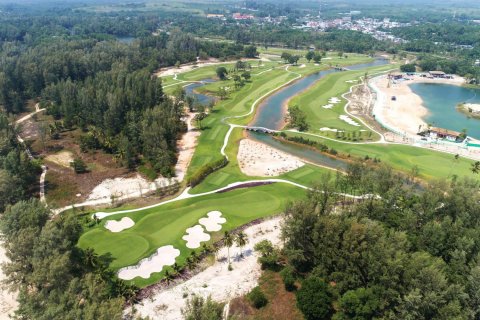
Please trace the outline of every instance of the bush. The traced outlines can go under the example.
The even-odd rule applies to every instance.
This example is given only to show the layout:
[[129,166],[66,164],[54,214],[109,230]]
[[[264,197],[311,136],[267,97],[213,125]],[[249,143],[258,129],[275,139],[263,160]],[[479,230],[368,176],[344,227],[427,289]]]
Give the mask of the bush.
[[268,300],[262,290],[261,290],[259,286],[253,288],[251,292],[247,295],[248,300],[251,302],[254,307],[258,309],[264,307],[268,302]]
[[258,259],[258,261],[261,265],[262,270],[267,269],[274,270],[278,270],[279,264],[278,265],[279,260],[279,256],[278,249],[275,248],[269,240],[263,240],[258,243],[254,246],[254,250],[258,251],[261,255]]
[[297,293],[297,306],[304,315],[306,320],[330,319],[333,312],[332,302],[333,298],[328,286],[323,280],[317,277],[311,276],[304,281],[300,289]]
[[207,176],[215,171],[220,169],[224,167],[228,164],[228,161],[225,156],[224,158],[203,166],[196,172],[190,176],[187,182],[189,186],[194,187],[203,181]]
[[194,296],[191,299],[187,300],[186,306],[181,310],[183,315],[184,319],[189,320],[221,320],[223,312],[223,304],[215,302],[209,296],[206,300],[202,297]]
[[74,169],[75,173],[79,174],[87,172],[87,167],[85,163],[82,159],[77,157],[77,158],[74,159],[70,165],[73,169]]
[[293,269],[290,267],[285,267],[280,273],[281,276],[283,280],[284,284],[286,290],[291,292],[292,291],[296,290],[295,280],[294,273]]

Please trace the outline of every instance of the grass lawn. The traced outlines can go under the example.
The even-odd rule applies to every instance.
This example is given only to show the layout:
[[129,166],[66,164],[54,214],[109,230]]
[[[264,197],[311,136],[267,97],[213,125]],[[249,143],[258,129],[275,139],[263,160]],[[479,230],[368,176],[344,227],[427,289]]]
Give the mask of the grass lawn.
[[[358,119],[350,117],[358,124],[358,126],[348,123],[340,118],[340,116],[348,116],[344,111],[347,100],[342,97],[343,94],[349,91],[350,87],[357,83],[361,83],[361,78],[367,70],[371,74],[395,68],[391,64],[378,67],[374,67],[358,71],[349,71],[330,74],[315,84],[309,89],[290,100],[289,106],[297,105],[305,112],[310,126],[309,132],[320,135],[336,139],[340,139],[336,132],[328,131],[321,131],[320,128],[328,128],[343,131],[343,135],[350,140],[354,139],[375,141],[379,139],[379,135],[373,132],[367,127],[361,123]],[[330,103],[329,99],[335,97],[341,101],[337,104]],[[327,105],[333,106],[330,110],[322,107]],[[346,82],[355,80],[358,82]]]
[[[343,154],[349,154],[356,157],[363,158],[368,155],[371,158],[378,158],[383,162],[393,167],[394,169],[409,173],[415,165],[419,168],[419,177],[428,180],[444,179],[451,178],[453,174],[462,177],[474,177],[470,169],[471,163],[475,162],[469,159],[461,158],[457,161],[454,160],[454,155],[418,147],[404,145],[388,144],[349,144],[337,142],[320,138],[309,136],[308,139],[319,141],[325,144]],[[297,135],[299,134],[288,133],[288,135]]]
[[[180,265],[184,264],[186,259],[192,250],[185,246],[185,241],[181,239],[186,229],[198,223],[198,219],[205,216],[209,211],[218,210],[222,212],[227,221],[223,226],[222,230],[212,235],[211,242],[220,239],[224,231],[233,229],[258,218],[280,213],[288,201],[301,198],[305,195],[305,191],[299,188],[284,184],[275,184],[245,189],[234,190],[229,192],[188,199],[172,203],[138,212],[116,215],[105,219],[98,225],[86,231],[79,240],[79,247],[84,248],[92,247],[98,254],[111,254],[113,261],[110,267],[114,270],[137,263],[140,259],[150,256],[158,248],[165,245],[172,245],[181,251],[181,255],[176,260]],[[119,233],[112,233],[103,227],[105,222],[110,219],[118,220],[124,216],[128,216],[135,221],[135,226]],[[161,279],[163,272],[153,274],[149,279],[138,278],[132,279],[133,283],[142,287],[155,283]]]

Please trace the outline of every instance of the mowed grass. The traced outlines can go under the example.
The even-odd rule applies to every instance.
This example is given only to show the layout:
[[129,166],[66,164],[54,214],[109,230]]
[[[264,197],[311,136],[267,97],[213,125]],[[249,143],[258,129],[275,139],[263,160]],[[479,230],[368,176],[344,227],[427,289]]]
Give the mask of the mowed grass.
[[[340,119],[340,115],[348,116],[344,109],[348,101],[341,96],[348,92],[352,86],[361,83],[361,77],[367,72],[371,74],[389,70],[396,66],[390,65],[386,65],[357,71],[348,71],[329,74],[319,81],[306,91],[298,95],[289,101],[289,106],[297,105],[305,112],[310,126],[309,132],[320,135],[332,138],[339,138],[335,132],[329,131],[321,131],[320,129],[325,127],[342,131],[347,135],[354,136],[360,140],[366,140],[375,141],[379,139],[379,135],[373,132],[360,121],[354,117],[350,116],[359,126],[352,125]],[[336,104],[330,103],[329,100],[335,97],[341,101]],[[330,109],[322,107],[330,104],[334,107]],[[355,82],[346,82],[348,81],[357,81]]]
[[[469,159],[461,158],[457,161],[452,154],[427,149],[413,146],[394,144],[349,144],[323,139],[318,137],[308,136],[310,140],[318,141],[330,147],[335,149],[342,154],[362,159],[368,156],[371,158],[377,158],[397,170],[407,173],[411,172],[415,165],[419,170],[419,177],[428,180],[450,179],[455,175],[459,177],[469,177],[478,179],[478,176],[473,175],[471,171],[471,165],[474,161]],[[287,135],[298,136],[300,134],[291,133]]]
[[[180,250],[181,254],[175,261],[182,266],[192,250],[185,246],[186,242],[181,239],[187,228],[197,224],[199,219],[205,216],[209,211],[218,210],[222,212],[227,221],[221,231],[212,234],[211,242],[220,239],[224,231],[236,228],[253,220],[282,212],[287,202],[295,199],[299,199],[305,196],[305,190],[282,183],[268,185],[245,189],[240,189],[227,192],[192,198],[137,212],[117,215],[104,219],[101,223],[84,233],[81,237],[78,245],[82,248],[93,248],[97,254],[110,254],[113,259],[111,267],[115,271],[123,267],[136,264],[140,259],[148,257],[156,251],[160,246],[171,245]],[[105,222],[110,219],[118,220],[125,216],[129,217],[135,221],[135,226],[119,233],[113,233],[104,228]],[[154,283],[163,277],[163,272],[152,274],[150,278],[146,279],[138,277],[132,280],[133,284],[143,287]]]

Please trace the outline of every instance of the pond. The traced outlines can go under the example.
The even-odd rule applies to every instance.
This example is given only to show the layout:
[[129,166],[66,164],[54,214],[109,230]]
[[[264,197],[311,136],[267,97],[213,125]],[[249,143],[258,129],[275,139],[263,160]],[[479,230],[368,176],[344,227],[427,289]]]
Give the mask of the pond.
[[455,109],[457,105],[464,102],[471,103],[476,103],[480,104],[480,89],[467,88],[455,85],[435,83],[417,83],[409,85],[411,90],[423,100],[423,104],[430,112],[424,117],[424,121],[434,126],[454,130],[460,132],[465,128],[468,135],[476,139],[480,139],[480,120],[471,118]]

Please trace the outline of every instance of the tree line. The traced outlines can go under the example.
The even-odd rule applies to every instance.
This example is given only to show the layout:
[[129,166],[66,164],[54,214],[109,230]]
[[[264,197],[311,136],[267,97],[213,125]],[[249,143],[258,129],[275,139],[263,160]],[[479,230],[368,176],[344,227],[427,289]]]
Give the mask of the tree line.
[[[285,245],[284,252],[295,275],[302,285],[297,294],[297,304],[307,320],[314,319],[473,319],[480,317],[480,259],[480,233],[478,181],[466,180],[437,183],[426,187],[417,185],[412,177],[401,176],[385,165],[375,167],[359,163],[350,165],[346,176],[326,177],[320,181],[317,189],[309,194],[306,200],[294,202],[287,206],[283,231]],[[371,195],[354,204],[335,192],[342,185],[348,185],[358,193]]]

